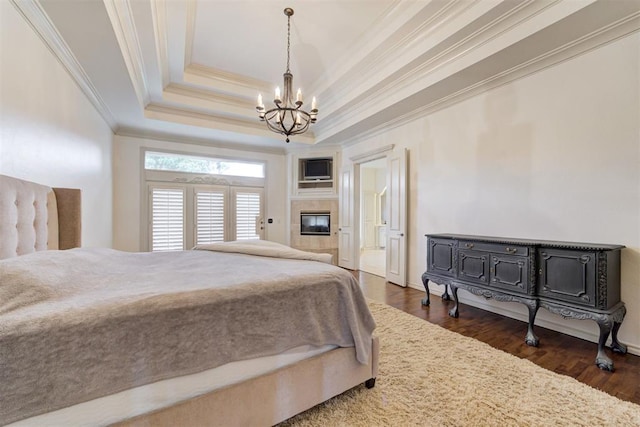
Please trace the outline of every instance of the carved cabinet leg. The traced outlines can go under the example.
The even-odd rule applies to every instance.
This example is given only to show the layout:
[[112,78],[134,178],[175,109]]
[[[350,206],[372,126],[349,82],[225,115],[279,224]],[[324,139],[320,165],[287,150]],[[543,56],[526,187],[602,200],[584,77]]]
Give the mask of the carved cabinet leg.
[[458,306],[459,306],[457,293],[458,289],[455,285],[450,285],[453,298],[455,304],[453,308],[449,310],[449,314],[451,317],[458,318],[459,316]]
[[611,334],[612,338],[612,343],[611,347],[614,352],[622,354],[626,354],[627,350],[626,346],[618,341],[617,337],[618,331],[626,314],[626,309],[623,305],[622,309],[615,313],[614,313],[613,317],[614,321],[612,330]]
[[421,300],[421,304],[424,306],[429,306],[430,304],[430,293],[428,284],[429,280],[424,273],[422,276],[422,281],[426,291],[426,297]]
[[612,372],[614,371],[614,367],[612,359],[607,356],[605,352],[605,346],[608,336],[612,329],[612,322],[610,316],[603,316],[597,321],[600,331],[598,346],[598,350],[596,358],[596,365],[601,369],[606,370]]
[[626,354],[627,353],[627,349],[626,345],[623,344],[618,341],[617,336],[618,331],[621,325],[621,322],[614,322],[611,334],[612,338],[612,342],[611,347],[614,352],[622,354]]
[[448,291],[448,287],[445,283],[444,288],[445,286],[445,290],[441,298],[446,301],[450,300],[451,299],[449,294]]
[[538,300],[533,300],[531,301],[525,302],[529,312],[529,318],[527,334],[525,338],[526,345],[537,347],[539,343],[539,338],[535,334],[533,330],[536,315],[539,308],[539,304]]

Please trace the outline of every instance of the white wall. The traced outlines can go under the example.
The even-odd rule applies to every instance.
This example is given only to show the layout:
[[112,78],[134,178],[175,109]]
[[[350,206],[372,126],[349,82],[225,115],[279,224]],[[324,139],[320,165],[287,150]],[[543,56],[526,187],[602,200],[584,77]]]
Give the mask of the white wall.
[[82,189],[82,231],[83,246],[95,246],[110,247],[112,242],[112,180],[111,163],[112,131],[58,61],[9,1],[1,1],[0,9],[0,173],[52,186]]
[[141,223],[142,192],[143,172],[142,149],[147,148],[197,154],[266,162],[266,178],[265,191],[266,197],[265,216],[273,219],[273,224],[265,224],[265,239],[285,244],[287,239],[286,216],[287,184],[287,167],[285,155],[220,148],[209,146],[115,135],[114,143],[114,248],[127,251],[143,251]]
[[[343,159],[393,143],[409,149],[409,262],[408,278],[411,286],[424,290],[419,277],[425,269],[426,245],[424,234],[441,232],[621,244],[627,247],[622,253],[622,298],[629,311],[618,336],[635,354],[640,354],[640,99],[639,34],[635,34],[596,50],[363,141],[344,150]],[[598,327],[591,321],[564,320],[541,309],[536,323],[596,341]],[[521,304],[487,301],[462,290],[459,295],[462,300],[526,320],[526,309]]]

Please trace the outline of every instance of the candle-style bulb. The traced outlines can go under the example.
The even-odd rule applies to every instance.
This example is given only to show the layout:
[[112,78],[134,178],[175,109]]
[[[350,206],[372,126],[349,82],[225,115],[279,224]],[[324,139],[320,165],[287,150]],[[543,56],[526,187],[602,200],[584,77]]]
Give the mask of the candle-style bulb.
[[298,124],[298,127],[301,123],[301,117],[299,111],[296,116],[296,120],[295,122],[297,126]]
[[297,100],[298,102],[302,102],[302,93],[300,87],[297,92]]
[[258,107],[262,108],[264,107],[263,103],[263,99],[261,94],[259,94],[258,97]]
[[278,87],[276,87],[275,92],[275,100],[280,101],[281,99],[280,88]]
[[312,104],[311,109],[313,110],[317,109],[317,104],[316,99],[314,96],[312,99]]

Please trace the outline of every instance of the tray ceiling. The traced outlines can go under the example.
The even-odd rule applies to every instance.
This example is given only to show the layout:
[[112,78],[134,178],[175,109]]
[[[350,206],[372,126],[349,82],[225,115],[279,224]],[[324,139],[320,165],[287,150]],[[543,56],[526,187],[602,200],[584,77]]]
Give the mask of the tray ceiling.
[[[640,2],[633,0],[562,0],[402,1],[396,0],[318,1],[114,0],[12,0],[65,66],[116,133],[279,151],[311,144],[348,144],[383,129],[394,126],[589,50],[640,29]],[[286,6],[295,9],[291,27],[291,66],[295,88],[301,87],[307,101],[316,95],[319,105],[318,123],[309,132],[292,138],[292,143],[284,144],[284,137],[271,132],[256,118],[255,105],[258,92],[269,102],[276,84],[281,86],[286,63]]]

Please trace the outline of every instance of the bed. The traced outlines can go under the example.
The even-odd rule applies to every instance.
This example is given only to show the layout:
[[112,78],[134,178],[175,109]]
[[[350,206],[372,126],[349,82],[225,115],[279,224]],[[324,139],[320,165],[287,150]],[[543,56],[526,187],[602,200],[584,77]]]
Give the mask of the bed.
[[375,325],[357,283],[350,273],[313,257],[317,256],[267,242],[249,242],[206,245],[195,250],[175,253],[125,253],[109,249],[80,248],[80,190],[54,188],[0,175],[0,386],[0,425],[113,425],[128,426],[273,425],[360,384],[373,387],[377,373],[378,341],[373,332]]

